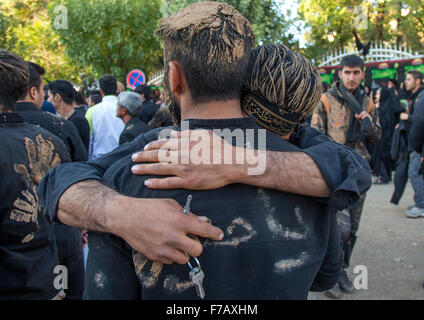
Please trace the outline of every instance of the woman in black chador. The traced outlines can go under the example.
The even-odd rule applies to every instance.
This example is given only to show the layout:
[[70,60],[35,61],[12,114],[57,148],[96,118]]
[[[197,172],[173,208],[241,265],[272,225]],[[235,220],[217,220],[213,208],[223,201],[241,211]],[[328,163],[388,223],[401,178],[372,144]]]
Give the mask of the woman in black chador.
[[375,157],[375,170],[378,176],[375,184],[388,184],[391,180],[391,173],[394,166],[391,158],[390,153],[394,130],[396,125],[399,121],[399,114],[404,111],[401,105],[393,90],[385,87],[380,87],[376,93],[376,107],[378,111],[382,129],[382,138],[376,146],[374,157]]

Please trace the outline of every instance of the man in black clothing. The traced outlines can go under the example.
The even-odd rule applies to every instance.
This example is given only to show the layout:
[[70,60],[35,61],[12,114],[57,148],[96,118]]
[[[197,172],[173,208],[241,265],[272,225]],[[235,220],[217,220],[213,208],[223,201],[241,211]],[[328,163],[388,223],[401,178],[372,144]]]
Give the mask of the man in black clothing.
[[28,64],[28,68],[30,75],[27,91],[20,97],[14,109],[25,121],[31,124],[37,125],[45,129],[60,138],[64,143],[71,155],[72,161],[84,161],[88,159],[87,151],[74,125],[70,122],[66,120],[49,113],[40,111],[44,100],[44,85],[42,77],[45,72],[44,68],[33,63],[29,62]]
[[[37,125],[47,130],[51,133],[62,139],[71,155],[72,161],[83,161],[87,160],[87,150],[83,144],[77,129],[72,122],[46,112],[41,112],[38,96],[38,87],[44,94],[42,76],[45,70],[41,67],[29,62],[28,70],[29,68],[30,78],[28,87],[30,88],[23,101],[16,104],[15,109],[22,117],[26,122]],[[68,269],[69,279],[69,290],[66,290],[67,298],[80,300],[82,297],[84,274],[82,248],[81,241],[74,235],[79,234],[79,230],[70,226],[64,225],[57,221],[54,230],[58,247],[59,261],[61,265],[65,265]],[[64,116],[68,117],[71,111],[62,104],[54,106],[59,107]]]
[[0,194],[0,299],[59,299],[61,288],[54,285],[57,275],[55,267],[59,264],[57,248],[53,231],[53,223],[54,215],[49,215],[40,204],[36,192],[37,185],[49,169],[63,162],[70,161],[70,156],[63,143],[60,139],[42,128],[26,123],[13,109],[17,99],[28,90],[27,86],[29,75],[27,63],[19,57],[7,51],[0,50],[0,165],[1,169]]
[[[343,254],[334,216],[330,211],[329,206],[310,197],[301,196],[239,184],[231,184],[212,191],[193,191],[193,209],[204,216],[208,216],[227,233],[227,239],[220,243],[207,241],[203,243],[205,250],[199,259],[206,276],[203,283],[208,299],[306,299],[309,291],[313,284],[320,290],[328,289],[335,284],[343,264]],[[158,31],[164,38],[167,68],[164,81],[177,108],[181,107],[181,119],[192,129],[230,130],[236,139],[230,139],[233,143],[250,144],[255,150],[278,150],[288,152],[299,152],[298,148],[282,139],[280,131],[276,134],[261,128],[253,118],[244,117],[240,104],[240,93],[247,69],[254,38],[249,22],[231,6],[220,3],[208,2],[190,5],[164,21]],[[143,255],[128,248],[123,240],[103,234],[89,233],[89,262],[87,266],[86,298],[103,299],[191,299],[196,298],[196,290],[188,275],[189,270],[186,266],[176,265],[165,266],[151,262]],[[131,173],[132,157],[126,157],[109,168],[105,174],[105,182],[124,195],[137,198],[172,198],[183,204],[189,192],[183,189],[161,190],[152,190],[143,186],[147,176],[136,176]],[[186,45],[191,49],[181,59],[179,43],[183,34],[192,34],[192,40]],[[214,26],[226,24],[234,26],[219,37]],[[214,56],[203,56],[197,53],[206,47]],[[309,107],[305,101],[296,110],[300,116],[312,111],[302,112],[302,106]],[[315,100],[308,104],[313,108],[321,95],[315,92]],[[205,17],[204,21],[195,21],[201,12]],[[311,81],[320,85],[318,73]],[[201,24],[208,38],[196,28]],[[114,261],[113,267],[106,264],[106,260]],[[185,17],[185,25],[180,25],[181,17]],[[287,89],[296,87],[287,82]],[[121,265],[124,272],[117,272]],[[100,274],[102,285],[98,287]],[[309,100],[308,92],[303,92]],[[190,74],[189,79],[183,74]]]
[[421,154],[421,157],[424,157],[424,97],[422,97],[416,104],[414,115],[414,121],[412,124],[408,139],[409,144],[413,150]]
[[143,102],[142,109],[139,117],[145,124],[149,123],[151,119],[155,116],[156,112],[159,110],[160,106],[155,103],[151,100],[151,93],[152,95],[151,88],[147,85],[139,85],[135,90],[141,97]]
[[77,129],[80,137],[87,151],[88,150],[90,137],[90,128],[87,120],[85,117],[85,113],[79,111],[74,107],[75,97],[76,92],[71,83],[67,81],[63,80],[57,80],[47,84],[48,94],[48,101],[53,104],[55,108],[61,116],[63,118],[72,122]]
[[[421,166],[421,155],[410,147],[409,148],[410,153],[409,160],[408,175],[414,191],[414,199],[415,205],[411,206],[405,213],[406,217],[413,218],[424,216],[424,183],[422,177],[418,174]],[[405,81],[405,87],[411,94],[411,102],[408,108],[408,113],[400,113],[400,120],[407,121],[408,135],[410,130],[410,129],[413,124],[415,116],[415,108],[417,104],[424,95],[424,89],[422,86],[424,77],[422,73],[416,70],[408,71]]]
[[139,115],[142,108],[142,101],[140,95],[132,92],[123,92],[119,94],[118,99],[117,111],[116,116],[120,118],[124,122],[125,126],[120,136],[119,141],[119,145],[129,142],[133,140],[142,133],[150,131],[151,129],[150,127],[138,118]]

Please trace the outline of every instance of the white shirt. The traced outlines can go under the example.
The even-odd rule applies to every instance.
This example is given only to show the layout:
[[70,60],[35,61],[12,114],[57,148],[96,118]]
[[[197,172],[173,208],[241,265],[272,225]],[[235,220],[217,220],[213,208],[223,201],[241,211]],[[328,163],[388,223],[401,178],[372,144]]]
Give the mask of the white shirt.
[[108,153],[119,146],[119,138],[121,133],[124,128],[124,124],[122,120],[116,116],[116,112],[118,100],[116,96],[109,95],[103,97],[102,102],[93,107],[92,120],[92,125],[93,131],[90,140],[90,145],[89,160],[93,160],[100,157],[105,154]]

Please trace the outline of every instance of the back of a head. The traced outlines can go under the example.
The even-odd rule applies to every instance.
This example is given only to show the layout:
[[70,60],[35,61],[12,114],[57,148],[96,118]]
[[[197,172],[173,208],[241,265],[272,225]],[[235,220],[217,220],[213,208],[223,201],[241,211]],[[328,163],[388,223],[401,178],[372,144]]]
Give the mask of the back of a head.
[[85,98],[82,92],[74,89],[74,101],[77,105],[81,106],[86,104]]
[[134,117],[136,117],[140,114],[142,106],[142,101],[140,95],[136,93],[132,92],[123,92],[119,94],[118,99],[118,103],[121,107],[125,107],[130,115]]
[[117,93],[117,82],[115,77],[111,75],[103,75],[99,80],[99,86],[105,96],[108,95],[116,95]]
[[72,84],[69,82],[65,80],[55,80],[57,81],[49,82],[46,86],[46,88],[53,94],[51,95],[56,95],[56,94],[60,95],[63,101],[67,104],[73,104],[75,97],[75,90]]
[[152,129],[157,128],[164,127],[173,126],[173,118],[170,112],[167,107],[161,107],[156,113],[154,117],[152,119],[148,124]]
[[318,71],[313,64],[299,53],[291,50],[284,45],[268,44],[254,49],[250,61],[249,72],[244,85],[245,96],[243,100],[243,110],[254,117],[262,126],[282,136],[291,133],[299,122],[312,114],[322,94],[322,82]]
[[0,111],[12,111],[17,101],[23,94],[27,92],[28,88],[29,75],[28,64],[20,57],[11,52],[1,49],[0,50]]
[[117,84],[117,94],[121,93],[125,91],[125,85],[122,83],[118,81]]
[[92,103],[94,103],[94,105],[99,104],[101,101],[102,103],[102,98],[100,94],[101,93],[91,93],[89,97]]
[[41,77],[45,74],[45,69],[41,66],[32,62],[27,62],[28,66],[29,76],[28,85],[26,91],[20,96],[19,100],[24,100],[30,89],[34,87],[39,91],[42,81]]
[[162,23],[158,30],[158,34],[163,38],[165,50],[165,70],[167,71],[169,61],[177,61],[181,66],[191,92],[191,96],[194,103],[200,103],[214,101],[223,101],[231,99],[240,98],[240,91],[246,74],[249,59],[254,40],[254,35],[249,21],[230,5],[218,2],[196,2],[186,7],[170,17],[163,19]]
[[364,60],[360,57],[354,54],[353,54],[343,57],[339,65],[339,70],[344,70],[342,69],[346,66],[352,68],[356,67],[360,67],[363,71],[365,65]]
[[150,87],[150,86],[144,84],[137,87],[136,86],[135,92],[139,93],[140,95],[142,94],[144,95],[144,99],[149,100],[151,100],[151,97],[152,91]]

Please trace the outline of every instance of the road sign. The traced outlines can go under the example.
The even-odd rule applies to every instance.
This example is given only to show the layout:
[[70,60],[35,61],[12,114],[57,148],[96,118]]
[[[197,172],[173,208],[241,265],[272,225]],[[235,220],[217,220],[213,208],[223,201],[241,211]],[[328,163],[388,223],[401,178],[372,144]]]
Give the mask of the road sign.
[[140,70],[135,69],[135,70],[130,71],[127,76],[126,83],[127,81],[127,87],[133,90],[137,87],[146,83],[146,78],[144,73]]

